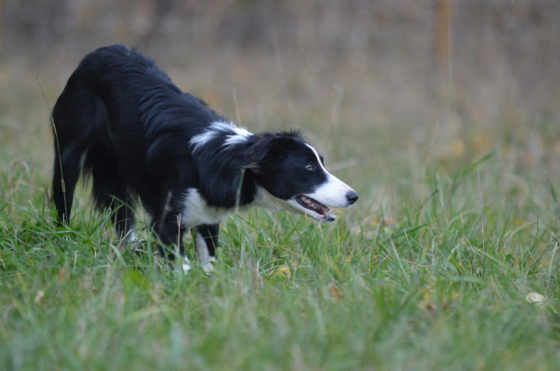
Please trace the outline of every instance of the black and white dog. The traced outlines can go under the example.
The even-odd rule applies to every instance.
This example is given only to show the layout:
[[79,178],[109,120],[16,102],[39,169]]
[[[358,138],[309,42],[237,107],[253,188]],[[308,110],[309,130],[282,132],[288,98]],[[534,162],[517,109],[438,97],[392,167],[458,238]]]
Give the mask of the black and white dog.
[[[187,228],[195,228],[194,237],[199,259],[206,271],[211,270],[218,241],[219,223],[228,215],[252,205],[257,205],[272,210],[283,208],[307,215],[319,221],[332,222],[336,217],[328,207],[348,207],[358,200],[357,193],[325,169],[322,156],[296,132],[278,132],[254,134],[236,126],[210,108],[199,98],[182,92],[151,59],[121,45],[99,48],[87,55],[69,79],[53,110],[52,115],[55,139],[53,195],[59,222],[69,222],[75,187],[81,172],[93,175],[93,195],[97,206],[103,209],[114,208],[113,219],[118,233],[133,240],[135,196],[139,198],[151,217],[154,228],[163,246],[175,245],[185,261],[182,265],[185,271],[190,268],[182,242],[182,235]],[[168,258],[175,259],[174,253],[168,251]]]

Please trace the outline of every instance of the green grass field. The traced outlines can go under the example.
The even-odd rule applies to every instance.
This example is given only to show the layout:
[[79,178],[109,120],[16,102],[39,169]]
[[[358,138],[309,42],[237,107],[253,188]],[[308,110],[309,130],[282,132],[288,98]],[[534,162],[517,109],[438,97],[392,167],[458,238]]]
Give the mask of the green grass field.
[[[273,215],[259,210],[230,218],[222,227],[217,269],[208,277],[199,266],[187,275],[178,274],[151,254],[154,248],[145,219],[136,227],[145,240],[135,253],[119,244],[106,215],[94,212],[84,184],[80,192],[70,228],[54,228],[47,194],[51,173],[51,139],[44,105],[34,110],[17,112],[12,115],[27,125],[13,125],[6,119],[0,131],[0,370],[172,370],[177,369],[302,370],[553,370],[560,366],[560,203],[559,146],[552,140],[555,127],[522,125],[515,136],[506,130],[493,130],[489,144],[484,131],[462,139],[441,140],[434,128],[422,144],[396,130],[362,126],[331,126],[324,130],[319,119],[306,121],[305,128],[324,153],[335,174],[353,186],[362,196],[355,208],[341,212],[336,225],[320,225],[299,216],[283,213]],[[531,304],[526,295],[541,294],[545,300]],[[196,260],[189,236],[191,258]]]

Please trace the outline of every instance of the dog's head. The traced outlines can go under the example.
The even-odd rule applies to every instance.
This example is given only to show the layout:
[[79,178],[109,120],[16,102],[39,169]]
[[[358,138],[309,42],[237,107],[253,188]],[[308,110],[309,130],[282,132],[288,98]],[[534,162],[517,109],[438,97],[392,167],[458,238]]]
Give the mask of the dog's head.
[[289,133],[284,132],[256,135],[256,142],[250,147],[252,164],[246,169],[254,173],[257,184],[267,192],[274,202],[293,212],[305,214],[319,221],[326,222],[334,222],[336,217],[330,207],[347,208],[354,204],[358,198],[358,194],[346,184],[328,172],[324,165],[323,157],[310,145],[304,141],[298,133]]

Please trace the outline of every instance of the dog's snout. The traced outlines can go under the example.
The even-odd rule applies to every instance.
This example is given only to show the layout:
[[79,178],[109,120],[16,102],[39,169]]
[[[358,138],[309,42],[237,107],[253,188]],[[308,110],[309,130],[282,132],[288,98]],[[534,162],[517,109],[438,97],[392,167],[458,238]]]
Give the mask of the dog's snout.
[[352,205],[357,201],[359,197],[357,193],[355,191],[351,190],[346,194],[346,197],[348,201],[349,205]]

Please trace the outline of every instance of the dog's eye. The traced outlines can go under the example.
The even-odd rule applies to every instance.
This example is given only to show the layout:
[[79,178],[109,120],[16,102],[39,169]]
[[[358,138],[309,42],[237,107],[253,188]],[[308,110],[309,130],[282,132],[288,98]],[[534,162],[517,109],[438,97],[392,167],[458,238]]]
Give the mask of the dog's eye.
[[314,165],[312,163],[308,163],[305,167],[306,170],[309,171],[314,171],[315,169]]

